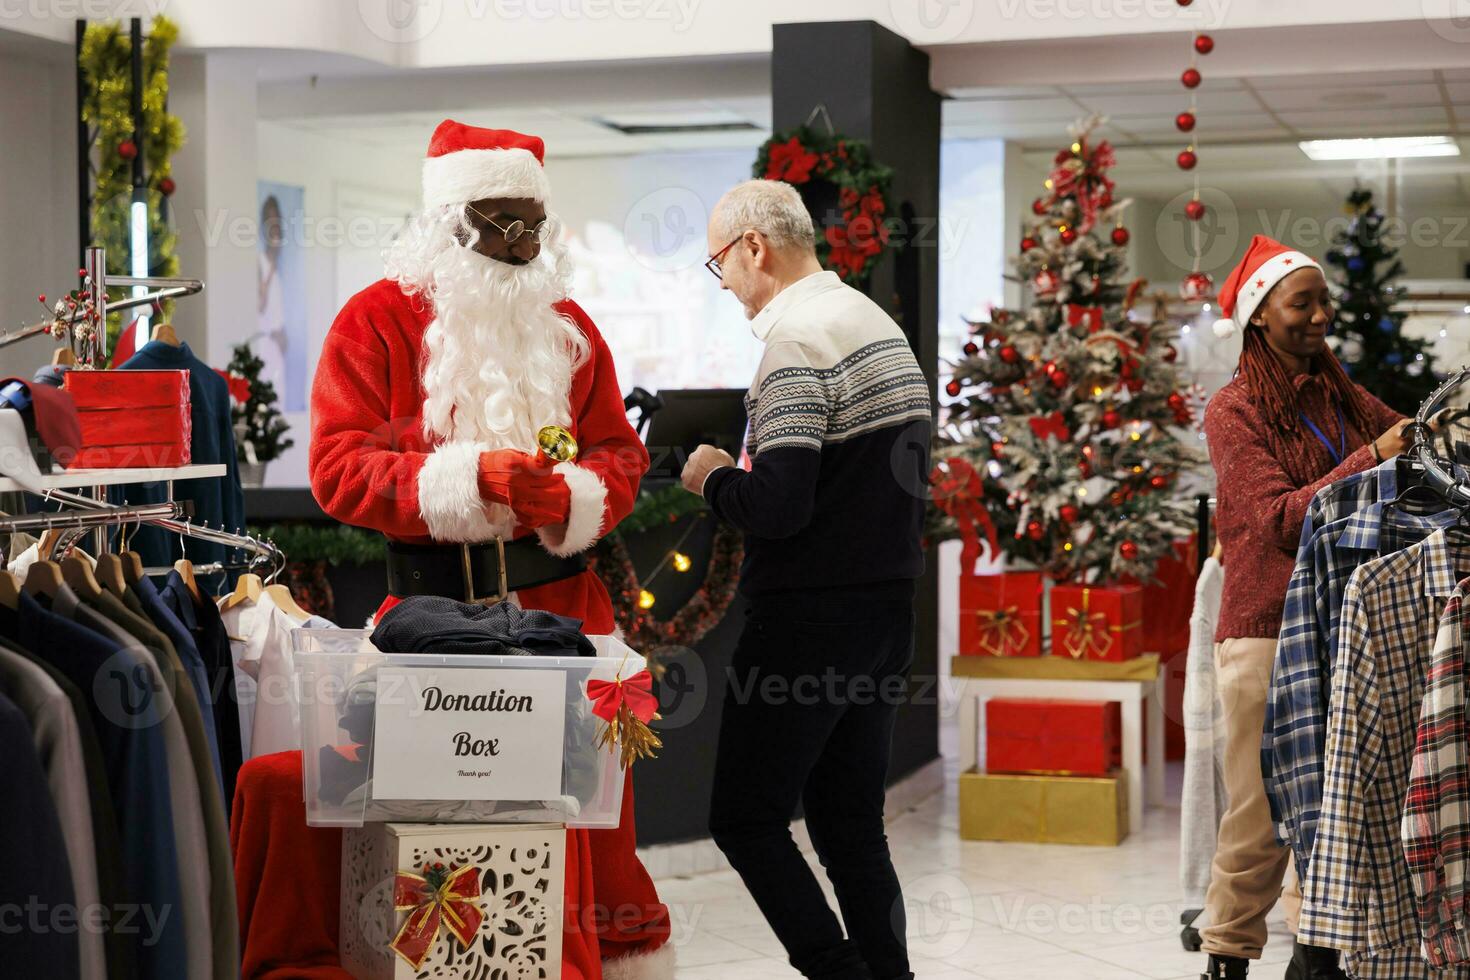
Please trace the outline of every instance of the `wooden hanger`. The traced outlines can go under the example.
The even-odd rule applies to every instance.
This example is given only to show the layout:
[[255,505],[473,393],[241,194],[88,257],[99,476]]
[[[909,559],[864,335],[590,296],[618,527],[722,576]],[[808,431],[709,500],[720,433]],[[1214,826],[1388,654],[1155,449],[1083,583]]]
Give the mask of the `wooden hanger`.
[[265,587],[264,591],[272,600],[275,605],[293,619],[303,623],[311,614],[301,609],[294,599],[288,587],[282,584],[273,584]]
[[144,576],[144,566],[138,553],[131,551],[124,551],[120,556],[125,580],[131,586],[136,585]]
[[60,566],[63,580],[81,598],[94,601],[102,595],[103,590],[95,575],[91,566],[85,559],[74,553],[63,559]]
[[259,575],[252,573],[247,573],[239,576],[235,589],[230,595],[225,598],[220,607],[222,611],[230,609],[246,601],[257,602],[264,590],[264,585]]
[[38,553],[40,558],[49,561],[63,532],[53,528],[45,531],[38,543]]
[[76,363],[75,355],[69,345],[56,348],[51,359],[51,364],[55,366],[74,367]]
[[151,339],[168,345],[176,348],[181,346],[181,341],[170,323],[162,323],[154,327]]
[[196,604],[202,601],[192,561],[185,557],[175,562],[174,569],[180,576],[185,586]]
[[28,569],[23,590],[30,595],[43,595],[53,598],[59,593],[64,583],[61,567],[55,561],[41,560],[33,563]]
[[120,556],[112,553],[106,553],[98,556],[95,575],[100,584],[115,595],[121,597],[128,590],[128,583],[126,579],[124,564]]
[[0,570],[0,606],[13,610],[18,610],[19,604],[20,583],[14,574],[8,571]]

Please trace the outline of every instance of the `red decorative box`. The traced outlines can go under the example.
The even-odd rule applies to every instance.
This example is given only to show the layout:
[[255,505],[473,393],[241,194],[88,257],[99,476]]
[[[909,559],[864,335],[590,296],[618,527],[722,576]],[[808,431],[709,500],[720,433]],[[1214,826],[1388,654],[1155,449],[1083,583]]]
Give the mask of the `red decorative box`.
[[1119,702],[1054,700],[1050,699],[991,699],[986,706],[986,769],[990,772],[1065,775],[1106,776],[1111,769],[1121,766],[1121,711]]
[[67,372],[64,387],[77,405],[83,448],[71,464],[72,468],[157,468],[187,465],[191,462],[191,409],[188,371],[178,370],[156,371],[78,371]]
[[1052,651],[1054,655],[1093,660],[1120,661],[1133,658],[1143,652],[1143,590],[1140,586],[1124,585],[1100,587],[1076,585],[1055,585],[1051,591]]
[[963,655],[1037,657],[1042,654],[1041,629],[1042,572],[1007,572],[997,575],[962,574],[960,582],[959,653]]

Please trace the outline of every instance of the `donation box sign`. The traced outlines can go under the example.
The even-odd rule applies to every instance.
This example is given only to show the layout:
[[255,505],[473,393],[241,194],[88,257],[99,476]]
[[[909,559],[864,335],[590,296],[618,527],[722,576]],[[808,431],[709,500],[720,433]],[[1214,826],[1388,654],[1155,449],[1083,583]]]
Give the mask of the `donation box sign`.
[[375,712],[373,798],[380,799],[514,801],[555,800],[562,795],[563,736],[566,716],[567,676],[559,670],[383,666],[379,671]]

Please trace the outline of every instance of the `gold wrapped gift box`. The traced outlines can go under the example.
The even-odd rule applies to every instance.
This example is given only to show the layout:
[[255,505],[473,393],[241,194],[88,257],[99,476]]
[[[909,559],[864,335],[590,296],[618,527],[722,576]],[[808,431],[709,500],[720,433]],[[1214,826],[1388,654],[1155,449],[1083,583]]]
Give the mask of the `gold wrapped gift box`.
[[982,773],[973,769],[960,776],[960,835],[962,839],[1114,846],[1122,842],[1129,833],[1126,773],[1118,769],[1106,777],[1021,775]]

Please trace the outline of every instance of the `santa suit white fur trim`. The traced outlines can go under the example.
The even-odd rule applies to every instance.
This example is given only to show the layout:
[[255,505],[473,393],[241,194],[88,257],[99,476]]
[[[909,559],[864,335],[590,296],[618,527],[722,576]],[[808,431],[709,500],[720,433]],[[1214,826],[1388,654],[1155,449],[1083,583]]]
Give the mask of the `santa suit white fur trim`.
[[428,208],[445,205],[459,205],[487,198],[527,198],[543,202],[549,198],[549,184],[543,166],[529,150],[518,148],[503,149],[468,149],[425,159],[422,174],[424,205]]
[[603,959],[602,964],[603,980],[675,980],[676,951],[670,942],[653,951],[648,953],[637,953],[614,959]]
[[544,548],[553,555],[563,557],[580,553],[596,542],[602,530],[607,490],[597,474],[572,462],[556,464],[553,471],[564,476],[571,493],[569,517],[565,525],[538,528],[537,533]]
[[508,533],[509,529],[499,525],[490,518],[489,509],[481,497],[478,484],[479,458],[486,446],[473,443],[445,443],[429,453],[418,475],[417,499],[420,511],[432,537],[440,542],[483,542]]

